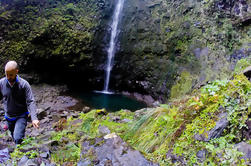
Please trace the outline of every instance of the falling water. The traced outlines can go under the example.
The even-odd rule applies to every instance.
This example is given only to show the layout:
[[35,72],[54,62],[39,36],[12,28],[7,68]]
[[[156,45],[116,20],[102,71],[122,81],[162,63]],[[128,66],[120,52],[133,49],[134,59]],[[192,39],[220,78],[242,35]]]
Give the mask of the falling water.
[[108,57],[106,69],[106,74],[104,88],[103,93],[110,93],[108,89],[109,85],[110,77],[110,73],[112,69],[113,65],[113,59],[115,54],[116,38],[118,34],[117,32],[118,28],[119,19],[120,17],[120,13],[121,13],[123,8],[124,0],[116,0],[119,2],[117,2],[115,10],[113,16],[112,24],[111,28],[112,28],[110,41],[108,50],[107,51]]

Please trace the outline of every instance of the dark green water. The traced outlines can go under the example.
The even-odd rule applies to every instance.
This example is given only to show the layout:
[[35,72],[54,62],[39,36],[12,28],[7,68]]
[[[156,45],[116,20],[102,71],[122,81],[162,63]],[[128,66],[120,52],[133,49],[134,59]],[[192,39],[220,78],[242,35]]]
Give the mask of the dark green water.
[[133,111],[135,111],[139,109],[147,107],[146,106],[146,104],[133,99],[119,94],[106,94],[95,92],[84,92],[86,93],[77,94],[80,99],[82,100],[83,104],[95,109],[100,109],[104,108],[108,111],[112,112],[121,110],[122,109],[127,109]]

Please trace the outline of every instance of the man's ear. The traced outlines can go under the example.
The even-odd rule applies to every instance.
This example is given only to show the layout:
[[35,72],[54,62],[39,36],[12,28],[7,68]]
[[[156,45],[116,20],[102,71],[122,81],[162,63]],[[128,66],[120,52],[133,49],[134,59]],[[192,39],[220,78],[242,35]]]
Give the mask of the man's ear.
[[16,71],[17,75],[19,71],[17,68]]

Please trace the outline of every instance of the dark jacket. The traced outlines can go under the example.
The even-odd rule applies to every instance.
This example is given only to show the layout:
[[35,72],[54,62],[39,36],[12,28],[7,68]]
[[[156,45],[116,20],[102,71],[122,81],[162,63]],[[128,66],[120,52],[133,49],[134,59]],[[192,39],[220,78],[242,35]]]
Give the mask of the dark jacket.
[[0,96],[3,100],[4,109],[6,116],[10,118],[14,118],[22,115],[28,112],[31,114],[31,119],[33,120],[37,120],[36,111],[36,107],[34,99],[32,92],[31,87],[27,81],[18,76],[17,75],[15,84],[11,87],[6,77],[0,79]]

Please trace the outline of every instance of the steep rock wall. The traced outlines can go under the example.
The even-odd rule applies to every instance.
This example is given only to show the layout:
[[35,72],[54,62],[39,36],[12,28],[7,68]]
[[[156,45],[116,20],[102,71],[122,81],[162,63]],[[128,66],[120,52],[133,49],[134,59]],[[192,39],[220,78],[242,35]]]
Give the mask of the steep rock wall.
[[183,0],[127,0],[124,9],[121,28],[120,39],[120,48],[116,58],[116,65],[113,72],[118,87],[122,85],[124,89],[141,89],[142,93],[149,93],[157,99],[165,100],[167,96],[172,97],[177,97],[185,94],[194,88],[200,86],[209,81],[219,78],[225,78],[230,77],[236,63],[240,59],[250,57],[251,42],[250,39],[250,29],[251,5],[250,0],[229,1],[225,0],[218,1],[212,0],[207,1],[191,0],[187,1]]

